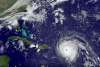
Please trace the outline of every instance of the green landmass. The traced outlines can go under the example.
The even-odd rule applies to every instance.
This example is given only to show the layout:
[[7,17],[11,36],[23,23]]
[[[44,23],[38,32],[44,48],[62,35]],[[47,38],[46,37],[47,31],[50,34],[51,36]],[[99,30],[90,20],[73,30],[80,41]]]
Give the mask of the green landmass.
[[39,45],[39,49],[48,49],[48,45],[46,44],[42,44],[44,45]]
[[7,39],[9,40],[22,40],[23,41],[25,45],[29,45],[32,44],[32,41],[29,39],[23,37],[17,36],[12,36]]
[[20,12],[25,12],[26,10],[26,5],[22,6],[17,9],[13,10],[10,12],[4,13],[3,15],[3,12],[11,7],[17,0],[0,0],[0,17],[4,18],[5,16],[13,14],[11,15],[13,15]]
[[17,0],[0,0],[0,14],[6,10],[7,9],[11,7]]
[[10,60],[8,56],[4,55],[1,55],[0,58],[0,67],[9,67],[9,60]]
[[23,6],[22,6],[16,10],[18,11],[16,12],[25,12],[26,11],[26,7],[28,6],[25,5]]
[[[22,40],[23,41],[25,45],[31,45],[32,44],[32,40],[30,40],[30,39],[18,36],[12,36],[7,39],[9,40]],[[48,49],[48,45],[46,44],[41,44],[43,45],[39,45],[39,49]]]

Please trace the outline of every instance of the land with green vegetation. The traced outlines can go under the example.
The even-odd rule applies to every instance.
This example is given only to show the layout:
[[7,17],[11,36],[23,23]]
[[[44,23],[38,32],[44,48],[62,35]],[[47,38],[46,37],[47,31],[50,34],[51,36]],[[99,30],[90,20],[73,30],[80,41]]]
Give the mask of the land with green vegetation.
[[0,14],[12,6],[17,0],[0,0]]
[[[12,36],[7,39],[9,40],[22,40],[23,41],[25,45],[31,45],[32,44],[32,40],[22,37],[18,36]],[[40,46],[39,44],[39,49],[48,49],[48,45],[46,44],[41,44]]]
[[5,16],[12,15],[13,13],[13,15],[20,12],[25,12],[26,10],[26,5],[24,5],[16,9],[15,7],[15,10],[13,10],[9,12],[3,13],[5,11],[13,6],[17,1],[18,0],[0,0],[0,18],[4,18]]
[[0,67],[9,67],[9,60],[10,60],[8,56],[4,55],[1,55],[0,58]]
[[41,50],[45,49],[48,49],[48,45],[46,44],[41,44],[43,45],[39,45],[39,49],[43,49]]
[[22,37],[18,36],[12,36],[7,39],[9,40],[22,40],[23,41],[25,45],[29,45],[32,44],[32,40]]

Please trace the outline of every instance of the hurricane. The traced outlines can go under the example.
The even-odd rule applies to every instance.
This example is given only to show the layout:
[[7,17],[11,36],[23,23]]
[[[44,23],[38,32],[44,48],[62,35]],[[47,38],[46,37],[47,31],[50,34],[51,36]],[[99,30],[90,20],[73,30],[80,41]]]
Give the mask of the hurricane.
[[100,1],[98,0],[12,0],[0,0],[0,67],[100,67],[100,29],[99,31],[100,25]]

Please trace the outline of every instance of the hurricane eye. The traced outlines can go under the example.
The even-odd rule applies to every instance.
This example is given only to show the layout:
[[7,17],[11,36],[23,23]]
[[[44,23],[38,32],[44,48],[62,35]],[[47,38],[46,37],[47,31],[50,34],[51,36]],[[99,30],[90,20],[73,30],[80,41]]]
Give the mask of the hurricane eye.
[[71,62],[75,61],[78,55],[78,44],[76,44],[76,42],[72,40],[68,40],[70,41],[62,41],[58,46],[57,51],[60,56],[66,59],[66,61],[70,61]]

